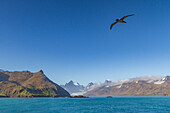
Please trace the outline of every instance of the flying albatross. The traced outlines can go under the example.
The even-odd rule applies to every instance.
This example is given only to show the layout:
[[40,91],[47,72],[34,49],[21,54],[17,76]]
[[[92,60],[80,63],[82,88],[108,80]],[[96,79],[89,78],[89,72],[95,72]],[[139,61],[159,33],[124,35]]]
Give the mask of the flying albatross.
[[135,15],[133,14],[129,15],[127,15],[123,17],[120,19],[116,19],[116,22],[112,23],[110,27],[110,31],[111,30],[113,26],[117,23],[127,23],[123,20],[127,17]]

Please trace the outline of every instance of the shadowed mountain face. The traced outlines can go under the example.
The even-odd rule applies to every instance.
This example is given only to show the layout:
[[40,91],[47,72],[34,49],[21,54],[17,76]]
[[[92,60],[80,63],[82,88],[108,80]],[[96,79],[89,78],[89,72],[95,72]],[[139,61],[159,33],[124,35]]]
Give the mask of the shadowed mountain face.
[[63,97],[70,96],[70,94],[65,90],[58,85],[53,82],[47,78],[44,74],[42,70],[41,71],[34,73],[32,73],[28,71],[24,71],[20,72],[16,71],[14,72],[4,71],[0,71],[0,96],[15,97]]
[[79,92],[84,91],[85,87],[84,86],[79,84],[80,83],[76,83],[71,80],[71,81],[65,84],[66,85],[61,85],[61,87],[68,91],[71,95],[72,94]]
[[137,80],[135,79],[132,81],[125,82],[121,84],[116,84],[109,86],[103,86],[95,88],[85,93],[87,94],[84,95],[91,96],[106,96],[110,95],[115,96],[170,96],[170,76],[167,76],[159,80],[149,81],[151,80]]

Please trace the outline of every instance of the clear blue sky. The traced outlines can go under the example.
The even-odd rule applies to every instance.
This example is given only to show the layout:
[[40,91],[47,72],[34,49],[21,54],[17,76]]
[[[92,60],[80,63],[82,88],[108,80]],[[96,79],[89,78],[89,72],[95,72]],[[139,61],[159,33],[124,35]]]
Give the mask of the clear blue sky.
[[[166,0],[88,0],[0,0],[0,69],[9,70],[18,70],[16,71],[28,70],[32,72],[39,71],[41,68],[49,78],[58,84],[63,84],[71,80],[85,85],[91,81],[94,82],[102,82],[106,79],[116,80],[152,74],[153,75],[166,75],[170,74],[170,1]],[[128,14],[136,14],[133,17],[126,18],[127,24],[118,24],[110,31],[110,25],[116,19]]]

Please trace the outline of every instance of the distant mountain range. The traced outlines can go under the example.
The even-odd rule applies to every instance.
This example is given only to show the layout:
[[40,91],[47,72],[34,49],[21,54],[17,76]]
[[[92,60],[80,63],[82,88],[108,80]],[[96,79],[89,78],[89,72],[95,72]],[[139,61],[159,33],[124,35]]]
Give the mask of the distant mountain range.
[[[115,96],[127,96],[144,95],[142,96],[149,95],[158,95],[156,96],[170,95],[170,77],[168,76],[154,76],[150,75],[148,76],[144,76],[140,77],[121,80],[115,81],[107,80],[106,79],[104,83],[97,82],[99,83],[93,83],[91,82],[86,86],[81,85],[79,83],[75,83],[79,85],[75,85],[74,81],[67,83],[67,88],[66,85],[62,86],[64,88],[71,94],[73,95],[78,94],[83,94],[87,96],[106,96],[110,95]],[[80,88],[79,86],[80,86],[82,87]]]
[[46,77],[42,70],[38,71],[40,72],[32,73],[28,71],[20,71],[22,72],[16,71],[12,72],[8,71],[0,71],[0,97],[66,97],[71,95],[65,90],[58,85],[53,82]]
[[147,79],[143,80],[137,79],[127,80],[127,81],[120,84],[110,85],[103,86],[95,88],[90,91],[86,92],[85,95],[90,96],[109,96],[107,95],[116,96],[170,96],[170,76],[167,76],[160,79],[156,80],[155,81],[155,77],[152,81],[152,79]]

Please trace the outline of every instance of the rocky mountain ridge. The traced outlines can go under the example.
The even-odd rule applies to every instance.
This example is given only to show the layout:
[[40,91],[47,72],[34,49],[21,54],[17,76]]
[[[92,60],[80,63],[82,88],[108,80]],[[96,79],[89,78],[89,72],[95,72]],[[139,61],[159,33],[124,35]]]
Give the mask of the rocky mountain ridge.
[[28,71],[16,71],[12,72],[8,71],[0,71],[0,96],[3,97],[3,96],[6,97],[63,97],[70,96],[70,94],[65,90],[58,85],[53,82],[46,77],[42,70],[38,71],[40,72],[32,73]]
[[170,96],[170,76],[167,76],[160,79],[153,79],[155,80],[147,79],[133,79],[132,81],[127,80],[127,81],[120,84],[110,85],[97,87],[91,90],[86,92],[85,95],[90,96],[109,96],[107,95],[116,96]]

